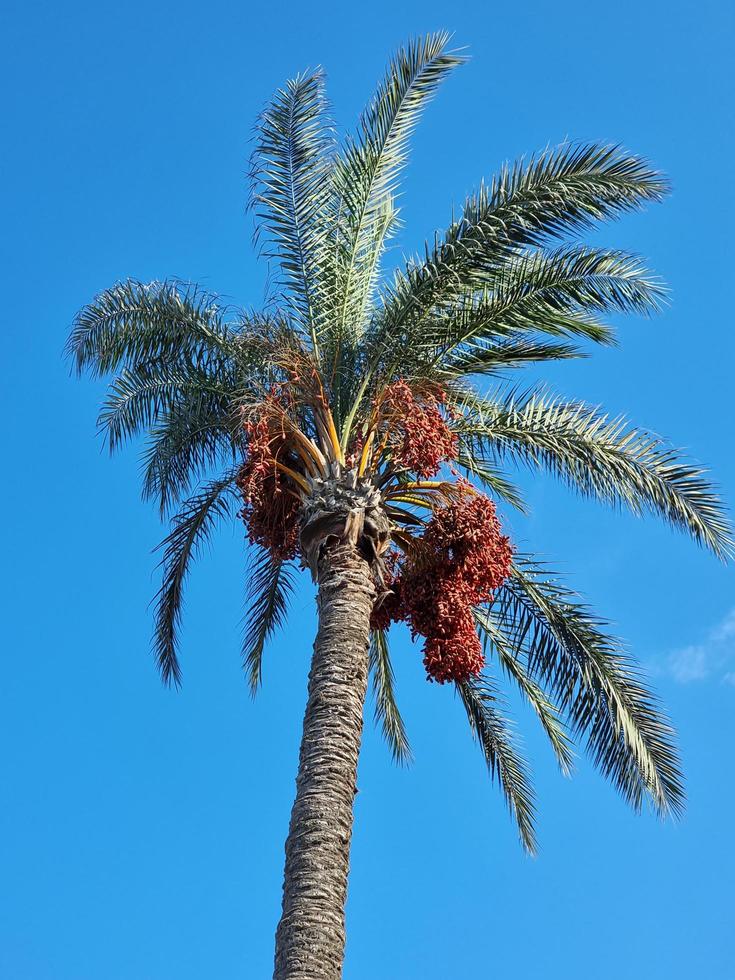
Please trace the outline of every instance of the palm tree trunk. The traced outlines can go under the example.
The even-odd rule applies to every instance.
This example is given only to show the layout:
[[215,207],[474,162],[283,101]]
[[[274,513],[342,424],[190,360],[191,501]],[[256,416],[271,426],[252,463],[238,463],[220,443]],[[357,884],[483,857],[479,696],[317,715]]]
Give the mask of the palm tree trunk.
[[327,547],[318,563],[318,628],[310,674],[296,788],[286,849],[282,916],[277,929],[274,980],[340,980],[345,946],[345,907],[356,778],[368,674],[369,620],[376,592],[368,562],[351,542]]

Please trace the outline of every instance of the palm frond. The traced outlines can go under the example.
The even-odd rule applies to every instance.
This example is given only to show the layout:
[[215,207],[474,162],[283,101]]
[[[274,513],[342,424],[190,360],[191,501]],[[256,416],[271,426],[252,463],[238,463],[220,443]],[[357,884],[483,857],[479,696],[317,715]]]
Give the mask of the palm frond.
[[287,617],[289,600],[294,590],[294,567],[292,563],[276,558],[267,550],[259,548],[251,563],[248,582],[248,607],[244,619],[245,629],[243,640],[243,665],[254,697],[262,681],[262,658],[266,643],[276,631],[284,625]]
[[601,343],[611,343],[612,335],[610,329],[596,321],[595,314],[617,312],[650,315],[659,309],[665,295],[662,284],[647,271],[638,256],[617,250],[597,249],[580,246],[549,251],[537,251],[506,262],[492,281],[492,288],[483,290],[477,303],[460,305],[460,316],[438,317],[421,331],[420,341],[425,345],[438,345],[443,359],[468,342],[501,338],[511,331],[523,331],[582,337]]
[[679,454],[658,437],[643,430],[632,428],[623,417],[611,417],[584,403],[559,399],[543,391],[522,395],[512,390],[506,397],[481,399],[464,394],[455,424],[464,444],[473,446],[476,457],[496,460],[511,459],[535,468],[543,467],[582,493],[617,506],[624,505],[635,513],[647,511],[662,517],[691,536],[723,559],[732,554],[733,546],[731,527],[719,498],[699,466],[682,461]]
[[495,622],[491,611],[475,609],[475,619],[482,639],[486,654],[490,650],[508,677],[514,681],[522,695],[537,715],[551,745],[562,773],[568,777],[572,772],[574,760],[572,744],[558,708],[530,676],[517,651],[513,649],[508,639]]
[[406,161],[408,141],[423,108],[447,74],[465,59],[447,50],[449,34],[441,32],[416,39],[397,52],[390,62],[386,74],[370,104],[360,118],[357,135],[348,140],[335,165],[335,189],[339,205],[339,243],[340,286],[338,292],[337,329],[341,332],[360,323],[368,287],[365,280],[371,278],[376,267],[375,251],[382,248],[387,227],[379,235],[375,234],[376,225],[385,224],[386,205],[395,193],[397,178]]
[[627,212],[639,210],[648,203],[660,201],[668,193],[669,185],[665,177],[642,158],[628,153],[618,145],[567,142],[524,160],[504,165],[488,187],[484,187],[466,203],[463,218],[469,229],[482,229],[503,244],[513,248],[544,245],[550,240],[565,237]]
[[481,678],[455,684],[465,709],[473,733],[479,742],[489,771],[493,779],[497,778],[511,813],[517,825],[522,844],[531,855],[536,851],[535,827],[535,802],[526,763],[517,752],[506,720],[498,708],[498,698],[496,690],[487,678]]
[[520,366],[525,362],[581,356],[579,349],[564,344],[552,344],[538,338],[538,333],[565,338],[580,338],[607,345],[615,341],[612,329],[600,320],[600,314],[618,312],[650,314],[658,310],[665,295],[662,285],[647,271],[637,256],[622,251],[575,246],[549,251],[540,250],[506,260],[497,270],[487,269],[482,290],[468,288],[453,296],[450,303],[418,311],[392,336],[388,328],[381,339],[384,346],[382,359],[390,376],[398,365],[405,374],[404,359],[417,374],[434,371],[442,378],[454,378],[475,373],[489,373],[507,366]]
[[478,289],[488,285],[488,272],[497,270],[507,261],[517,259],[527,247],[538,247],[625,212],[639,209],[648,202],[660,200],[669,188],[665,179],[641,158],[627,154],[617,146],[566,144],[510,166],[506,164],[492,182],[467,199],[461,217],[452,221],[445,234],[427,246],[424,260],[410,262],[384,295],[384,309],[381,318],[381,333],[395,336],[408,321],[423,320],[439,304],[453,303],[467,288]]
[[195,390],[184,393],[172,408],[162,413],[149,431],[149,440],[143,455],[143,498],[156,501],[162,516],[181,500],[196,481],[222,465],[231,465],[237,454],[237,423],[231,402],[219,392]]
[[328,120],[323,71],[319,69],[288,81],[285,87],[277,92],[258,120],[255,150],[251,160],[252,205],[259,221],[257,236],[262,236],[264,254],[279,261],[283,285],[289,293],[294,312],[316,348],[320,311],[320,293],[323,289],[324,263],[329,235],[326,210],[328,206],[330,166],[334,148],[334,137]]
[[105,290],[76,315],[66,349],[79,373],[86,369],[97,375],[105,375],[124,365],[130,366],[148,361],[161,361],[173,366],[183,354],[193,360],[211,353],[229,354],[234,337],[231,330],[224,320],[215,297],[196,286],[172,280],[145,284],[132,278]]
[[179,686],[182,677],[177,655],[178,633],[181,616],[184,584],[192,561],[201,545],[210,538],[217,521],[224,516],[231,515],[235,499],[234,486],[236,470],[220,479],[211,481],[198,494],[187,500],[172,522],[171,531],[158,547],[163,553],[161,564],[164,579],[155,601],[155,608],[153,645],[159,669],[164,683]]
[[371,673],[375,703],[375,722],[381,726],[383,734],[395,761],[403,765],[411,761],[411,752],[403,721],[395,699],[394,680],[386,630],[375,630],[370,634],[369,669]]
[[550,693],[576,735],[585,738],[592,761],[636,810],[647,797],[661,815],[678,815],[683,808],[685,799],[678,756],[674,745],[672,729],[629,660],[623,654],[617,641],[608,635],[602,622],[568,589],[551,572],[528,557],[516,556],[513,573],[497,594],[491,616],[517,657],[523,658],[529,676]]
[[227,400],[235,394],[236,381],[224,364],[214,371],[190,364],[173,365],[144,362],[121,370],[109,387],[98,418],[98,427],[103,433],[112,453],[128,440],[160,423],[165,416],[170,417],[177,405],[183,402],[188,406],[200,399],[220,398],[223,412],[227,411]]
[[496,342],[473,341],[472,344],[446,358],[437,372],[437,376],[442,380],[479,375],[489,376],[501,375],[508,370],[551,361],[585,358],[587,354],[574,345],[541,341],[521,333],[514,337]]
[[464,441],[460,435],[458,442],[457,459],[457,465],[467,476],[476,480],[489,492],[491,496],[507,503],[523,514],[527,513],[527,506],[520,491],[498,467],[494,466],[491,462],[476,454],[476,448],[472,441]]

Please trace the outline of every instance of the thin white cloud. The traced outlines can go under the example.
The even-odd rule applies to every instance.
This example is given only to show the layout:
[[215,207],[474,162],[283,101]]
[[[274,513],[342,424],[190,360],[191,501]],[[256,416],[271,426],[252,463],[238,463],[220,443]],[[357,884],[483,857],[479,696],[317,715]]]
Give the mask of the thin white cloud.
[[667,656],[666,661],[669,673],[680,683],[688,683],[694,681],[706,679],[709,675],[711,670],[709,651],[708,647],[704,645],[693,645],[672,652]]
[[735,609],[732,609],[707,635],[702,642],[674,650],[658,659],[651,665],[654,673],[668,675],[678,683],[685,684],[714,679],[735,686],[735,626]]
[[712,637],[715,642],[719,643],[723,643],[729,640],[735,640],[735,609],[729,613],[721,623],[713,632]]

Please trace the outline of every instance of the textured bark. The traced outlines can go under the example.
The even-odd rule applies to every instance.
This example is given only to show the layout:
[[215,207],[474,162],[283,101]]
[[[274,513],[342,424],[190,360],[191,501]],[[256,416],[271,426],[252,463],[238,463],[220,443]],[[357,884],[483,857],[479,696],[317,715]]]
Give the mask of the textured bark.
[[274,980],[340,980],[345,944],[345,906],[357,768],[362,729],[368,670],[369,618],[377,589],[368,559],[352,540],[333,541],[320,549],[317,566],[319,623],[312,661],[295,796],[286,848],[282,917],[277,930]]

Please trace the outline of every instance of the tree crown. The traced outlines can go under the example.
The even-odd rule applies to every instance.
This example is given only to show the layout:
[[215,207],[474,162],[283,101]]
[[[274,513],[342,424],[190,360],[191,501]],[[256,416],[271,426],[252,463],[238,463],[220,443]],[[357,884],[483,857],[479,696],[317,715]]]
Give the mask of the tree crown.
[[[607,316],[619,312],[654,314],[666,297],[662,284],[633,253],[581,245],[577,236],[597,223],[660,200],[668,190],[665,178],[643,160],[616,146],[565,144],[504,168],[474,193],[423,253],[386,276],[381,269],[387,245],[399,228],[398,189],[412,130],[442,81],[465,61],[442,32],[414,40],[397,52],[352,135],[337,141],[320,69],[297,76],[276,93],[258,119],[250,176],[259,247],[275,269],[273,301],[260,313],[231,310],[190,283],[124,281],[103,292],[77,315],[67,347],[78,370],[114,376],[98,420],[111,450],[145,433],[143,493],[174,517],[163,547],[163,581],[156,606],[155,651],[164,680],[180,682],[177,644],[183,587],[193,557],[221,518],[244,514],[253,554],[244,659],[253,690],[260,684],[264,644],[286,616],[299,556],[314,564],[301,534],[308,508],[331,479],[379,493],[391,534],[368,537],[382,592],[375,610],[370,658],[379,720],[397,759],[408,758],[408,744],[394,695],[387,631],[391,621],[404,617],[424,640],[429,675],[454,682],[492,773],[498,776],[526,847],[534,848],[533,798],[525,765],[511,737],[498,688],[498,671],[516,684],[544,727],[563,772],[572,767],[571,737],[583,738],[597,766],[636,808],[647,798],[663,813],[680,811],[684,795],[670,728],[632,666],[597,618],[540,561],[515,553],[499,526],[495,506],[525,507],[506,470],[508,463],[549,471],[578,491],[607,503],[659,515],[723,558],[731,555],[732,539],[723,508],[700,467],[686,462],[663,440],[585,403],[507,385],[506,372],[531,364],[585,356],[587,345],[615,342]],[[497,673],[480,673],[486,655]]]

